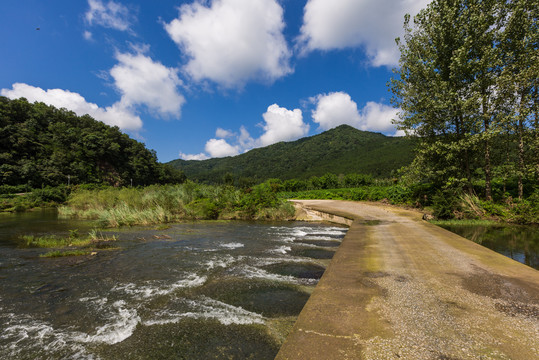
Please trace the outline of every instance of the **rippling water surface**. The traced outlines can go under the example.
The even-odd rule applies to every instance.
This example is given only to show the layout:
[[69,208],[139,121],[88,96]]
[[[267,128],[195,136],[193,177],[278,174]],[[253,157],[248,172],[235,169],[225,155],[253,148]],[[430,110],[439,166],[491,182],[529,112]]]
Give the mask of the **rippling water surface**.
[[77,228],[82,235],[92,227],[92,223],[57,220],[54,212],[0,216],[0,355],[12,359],[60,358],[101,359],[273,359],[347,229],[330,225],[295,222],[258,223],[254,222],[207,222],[175,224],[164,230],[145,228],[122,229],[111,233],[118,236],[117,249],[102,249],[92,256],[56,258],[40,258],[39,255],[50,250],[21,248],[16,239],[23,234],[66,234]]

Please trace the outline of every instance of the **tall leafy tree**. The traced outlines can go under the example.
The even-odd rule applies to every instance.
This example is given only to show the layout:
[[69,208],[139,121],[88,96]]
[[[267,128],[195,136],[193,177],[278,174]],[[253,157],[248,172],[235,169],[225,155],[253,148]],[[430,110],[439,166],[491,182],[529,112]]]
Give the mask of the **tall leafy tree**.
[[389,84],[393,95],[393,103],[401,109],[398,125],[408,133],[420,138],[420,150],[417,159],[422,162],[423,175],[431,176],[428,180],[446,184],[459,180],[470,192],[472,176],[479,168],[484,175],[486,199],[492,199],[492,167],[502,165],[506,157],[493,158],[492,145],[493,139],[505,139],[514,134],[518,140],[518,160],[519,196],[522,197],[522,181],[526,168],[526,150],[535,146],[532,141],[526,146],[527,135],[534,131],[533,139],[537,139],[537,81],[538,77],[537,16],[538,2],[525,0],[435,0],[415,17],[412,25],[408,16],[405,20],[405,37],[397,40],[401,53],[399,68],[395,70],[396,75]]
[[[536,173],[536,178],[539,182],[538,100],[539,70],[539,27],[538,23],[539,11],[539,5],[536,1],[521,0],[505,1],[506,11],[506,19],[502,33],[500,47],[502,51],[503,69],[497,81],[497,88],[500,94],[498,102],[499,110],[504,120],[504,125],[508,132],[514,135],[517,145],[517,161],[516,172],[518,179],[518,197],[523,198],[523,179],[529,170]],[[526,152],[531,154],[530,158],[526,159]]]
[[397,76],[391,79],[390,87],[394,95],[392,99],[394,105],[401,109],[399,127],[408,133],[421,139],[418,158],[426,164],[426,168],[430,170],[426,173],[431,181],[443,182],[450,178],[462,179],[471,192],[471,161],[470,154],[474,146],[474,139],[470,136],[478,131],[478,125],[475,118],[469,116],[469,102],[470,92],[465,65],[459,55],[466,45],[462,30],[466,25],[466,6],[459,0],[435,1],[415,17],[411,25],[409,15],[405,19],[405,37],[397,40],[401,54],[399,68],[395,70]]

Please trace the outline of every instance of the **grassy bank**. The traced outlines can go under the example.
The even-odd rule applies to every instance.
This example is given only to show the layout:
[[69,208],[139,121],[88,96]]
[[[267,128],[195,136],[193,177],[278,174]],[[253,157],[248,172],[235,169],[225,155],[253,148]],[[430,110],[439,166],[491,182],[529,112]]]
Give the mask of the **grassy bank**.
[[240,190],[227,186],[216,186],[202,185],[189,182],[179,185],[156,185],[143,188],[110,188],[94,190],[77,190],[71,193],[65,205],[59,208],[60,215],[65,216],[99,220],[103,226],[109,227],[158,224],[183,220],[224,219],[243,219],[264,220],[291,219],[294,215],[293,206],[283,199],[279,199],[275,193],[268,184],[261,184],[246,190]]

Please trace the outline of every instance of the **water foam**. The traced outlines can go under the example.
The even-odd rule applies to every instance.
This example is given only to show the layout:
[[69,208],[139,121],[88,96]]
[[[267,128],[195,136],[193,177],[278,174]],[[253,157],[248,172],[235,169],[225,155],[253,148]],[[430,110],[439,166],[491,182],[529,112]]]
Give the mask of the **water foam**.
[[188,274],[186,278],[177,281],[171,284],[165,283],[162,281],[148,281],[143,285],[139,285],[132,283],[117,285],[111,291],[119,291],[140,299],[153,297],[167,295],[181,288],[190,288],[200,286],[206,282],[207,278],[206,276],[199,276],[193,273],[194,274]]
[[231,305],[207,297],[203,297],[198,300],[190,300],[184,299],[185,304],[188,306],[190,311],[182,312],[175,312],[168,310],[163,310],[155,313],[155,318],[150,320],[144,321],[143,324],[147,326],[168,324],[173,323],[177,323],[186,318],[199,319],[214,319],[225,325],[237,324],[239,325],[262,324],[266,323],[262,315],[248,311],[242,308]]
[[229,249],[235,249],[244,247],[245,245],[241,243],[223,243],[218,246]]
[[206,264],[208,270],[210,270],[219,267],[223,268],[227,268],[228,266],[237,261],[235,258],[230,255],[227,255],[223,257],[214,257],[210,260],[205,263],[205,266]]
[[[92,360],[97,358],[92,354],[88,353],[80,343],[76,342],[74,334],[68,331],[62,331],[55,329],[51,324],[34,319],[27,316],[18,316],[14,314],[6,314],[3,331],[0,334],[0,340],[7,340],[9,345],[5,346],[0,346],[0,352],[8,358],[27,358],[31,354],[41,353],[44,357],[56,358],[58,351],[62,353],[63,358],[80,359]],[[71,353],[67,358],[65,354],[66,350]]]
[[290,250],[291,252],[291,247],[289,246],[284,245],[277,248],[268,250],[269,252],[277,254],[287,254]]
[[92,343],[99,342],[97,343],[116,344],[126,339],[132,335],[141,320],[135,309],[127,309],[125,300],[120,300],[113,303],[113,307],[117,310],[117,314],[111,318],[112,322],[96,328],[96,333],[93,335],[83,334],[79,334],[74,338],[78,341],[86,343]]
[[248,266],[241,267],[241,275],[246,278],[250,279],[257,278],[275,281],[294,283],[298,283],[298,279],[292,276],[287,276],[271,273],[259,268],[252,266]]

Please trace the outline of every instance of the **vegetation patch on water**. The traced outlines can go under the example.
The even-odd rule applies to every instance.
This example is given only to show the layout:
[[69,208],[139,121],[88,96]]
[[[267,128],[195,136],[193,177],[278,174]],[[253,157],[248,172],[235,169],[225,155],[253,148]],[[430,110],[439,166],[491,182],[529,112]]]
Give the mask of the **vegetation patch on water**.
[[93,252],[89,250],[78,250],[66,251],[62,251],[56,250],[58,251],[53,251],[38,255],[40,256],[38,257],[47,258],[67,257],[70,256],[85,256],[90,255],[95,252]]
[[96,249],[111,249],[110,243],[117,240],[116,236],[112,236],[104,235],[100,230],[92,229],[87,236],[81,237],[77,230],[71,230],[69,236],[45,235],[46,236],[24,235],[19,237],[20,242],[23,247],[63,249],[69,248],[72,250],[55,250],[39,255],[39,257],[48,258],[53,258],[71,256],[84,256],[94,254]]
[[244,219],[255,220],[268,220],[289,219],[293,218],[295,212],[293,206],[286,201],[278,198],[276,193],[267,182],[248,189],[240,190],[230,186],[213,186],[196,184],[191,181],[180,185],[156,185],[143,188],[109,188],[94,190],[76,190],[68,198],[67,205],[59,208],[59,214],[63,216],[98,220],[103,226],[110,227],[142,225],[150,225],[185,220]]

